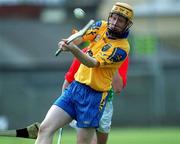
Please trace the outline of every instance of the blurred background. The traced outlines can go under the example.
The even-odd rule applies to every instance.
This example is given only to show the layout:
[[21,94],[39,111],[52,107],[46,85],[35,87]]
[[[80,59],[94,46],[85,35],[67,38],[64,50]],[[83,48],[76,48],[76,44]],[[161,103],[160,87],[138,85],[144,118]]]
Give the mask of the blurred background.
[[[67,71],[74,56],[66,53],[62,53],[57,57],[54,56],[58,42],[61,38],[65,38],[70,35],[72,28],[81,28],[91,19],[99,20],[102,19],[106,20],[110,10],[116,1],[112,0],[19,0],[0,0],[0,129],[9,129],[23,127],[35,121],[42,121],[47,111],[55,100],[60,94],[65,72]],[[130,3],[134,7],[135,13],[134,24],[131,30],[131,34],[129,39],[131,47],[130,57],[130,61],[127,86],[119,97],[114,98],[114,106],[113,127],[123,127],[136,126],[140,127],[165,126],[180,126],[180,27],[180,0],[124,0],[120,1]],[[73,8],[80,7],[86,11],[86,18],[79,20],[73,16]]]

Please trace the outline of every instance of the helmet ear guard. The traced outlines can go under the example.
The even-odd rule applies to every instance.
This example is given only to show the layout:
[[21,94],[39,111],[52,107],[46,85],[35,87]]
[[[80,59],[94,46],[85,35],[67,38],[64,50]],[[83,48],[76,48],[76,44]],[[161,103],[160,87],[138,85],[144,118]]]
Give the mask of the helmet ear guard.
[[125,26],[124,32],[128,31],[129,29],[133,24],[133,22],[129,20],[127,22],[126,28]]

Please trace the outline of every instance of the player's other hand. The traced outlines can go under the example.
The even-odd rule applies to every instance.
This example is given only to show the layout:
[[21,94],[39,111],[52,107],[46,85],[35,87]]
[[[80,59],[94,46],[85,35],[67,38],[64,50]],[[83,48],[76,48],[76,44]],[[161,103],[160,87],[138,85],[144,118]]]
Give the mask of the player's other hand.
[[78,32],[78,30],[76,29],[72,29],[71,33],[72,35]]

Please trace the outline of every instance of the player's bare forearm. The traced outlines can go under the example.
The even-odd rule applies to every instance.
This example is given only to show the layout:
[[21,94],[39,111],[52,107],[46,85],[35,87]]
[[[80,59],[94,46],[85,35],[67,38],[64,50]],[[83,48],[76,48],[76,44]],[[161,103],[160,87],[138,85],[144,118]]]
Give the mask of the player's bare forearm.
[[66,41],[68,40],[64,39],[58,43],[59,50],[60,49],[62,49],[64,51],[69,51],[83,64],[88,67],[97,67],[99,66],[99,62],[95,59],[88,55],[84,53],[75,45],[73,43],[67,44],[66,45]]
[[83,64],[88,67],[98,67],[99,66],[99,62],[95,59],[88,55],[84,53],[75,45],[73,46],[75,47],[70,50],[75,57]]

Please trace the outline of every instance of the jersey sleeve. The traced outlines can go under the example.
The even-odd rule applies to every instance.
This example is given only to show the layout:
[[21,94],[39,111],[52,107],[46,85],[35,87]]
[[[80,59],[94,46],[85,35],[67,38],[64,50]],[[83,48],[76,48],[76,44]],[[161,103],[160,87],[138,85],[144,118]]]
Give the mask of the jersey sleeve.
[[[66,73],[65,75],[65,79],[70,83],[74,80],[74,76],[78,69],[81,63],[80,62],[77,58],[74,58],[72,63],[69,69]],[[86,52],[87,50],[87,48],[85,48],[81,51]]]
[[[119,47],[113,48],[112,49],[110,44],[106,44],[102,49],[100,52],[93,56],[100,64],[101,67],[105,66],[107,67],[109,66],[113,67],[111,66],[116,66],[116,64],[120,64],[118,63],[124,61],[127,56],[127,54],[126,50],[123,49]],[[112,65],[113,64],[115,65]]]
[[123,83],[123,88],[126,86],[127,82],[127,77],[129,62],[129,58],[128,56],[119,68],[118,71],[120,76],[121,76]]

